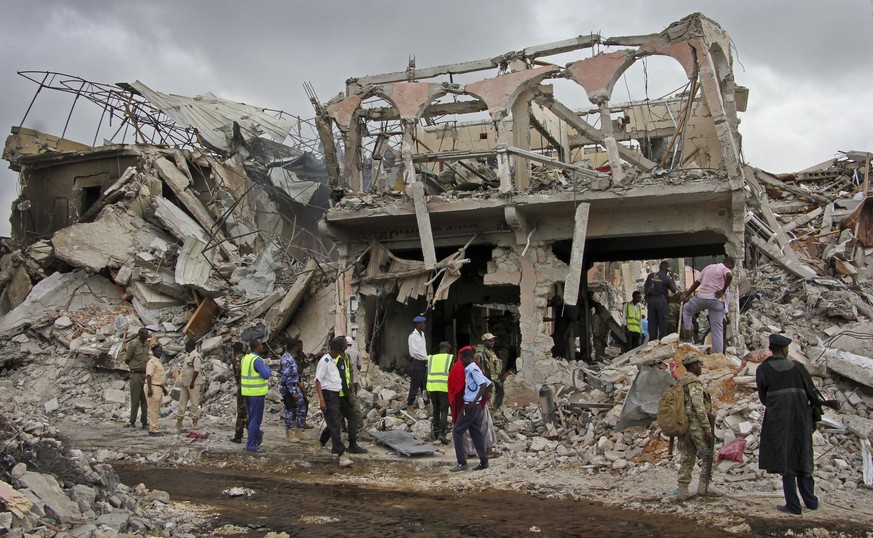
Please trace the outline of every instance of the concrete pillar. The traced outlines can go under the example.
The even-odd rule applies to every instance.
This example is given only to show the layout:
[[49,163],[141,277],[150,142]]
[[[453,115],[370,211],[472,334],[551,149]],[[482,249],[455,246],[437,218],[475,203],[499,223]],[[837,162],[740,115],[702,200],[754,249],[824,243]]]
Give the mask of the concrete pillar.
[[601,130],[603,134],[603,138],[612,172],[613,185],[621,185],[625,177],[621,165],[621,160],[614,134],[608,99],[603,98],[599,100],[598,106],[599,106],[601,118]]
[[510,164],[508,155],[505,150],[508,146],[507,128],[506,121],[506,110],[502,109],[492,110],[492,125],[495,133],[497,153],[498,177],[500,182],[499,189],[500,193],[507,193],[512,192],[512,181]]
[[[518,148],[530,151],[531,145],[530,131],[531,127],[530,114],[530,102],[533,97],[532,90],[526,90],[519,97],[512,106],[512,127],[513,145]],[[520,156],[514,156],[513,161],[515,173],[515,183],[516,189],[520,192],[524,192],[529,188],[530,180],[530,161]]]

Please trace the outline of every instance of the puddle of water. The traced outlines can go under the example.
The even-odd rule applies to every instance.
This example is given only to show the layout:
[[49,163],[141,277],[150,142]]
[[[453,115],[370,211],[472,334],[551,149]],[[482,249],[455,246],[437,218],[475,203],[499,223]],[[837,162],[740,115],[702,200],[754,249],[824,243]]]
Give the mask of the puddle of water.
[[[263,530],[246,535],[263,534],[267,529],[295,536],[326,536],[349,535],[383,538],[429,536],[453,537],[530,535],[540,537],[563,536],[620,536],[624,537],[677,536],[713,537],[727,534],[690,521],[662,515],[657,516],[619,509],[588,502],[535,498],[521,493],[491,490],[477,493],[446,494],[442,492],[431,495],[397,490],[371,489],[350,485],[303,483],[279,476],[255,476],[237,471],[196,468],[143,468],[118,464],[115,468],[124,483],[132,485],[142,482],[149,488],[167,491],[175,501],[184,501],[211,506],[220,514],[212,529],[228,524]],[[235,486],[250,488],[256,492],[252,497],[227,497],[221,491]]]

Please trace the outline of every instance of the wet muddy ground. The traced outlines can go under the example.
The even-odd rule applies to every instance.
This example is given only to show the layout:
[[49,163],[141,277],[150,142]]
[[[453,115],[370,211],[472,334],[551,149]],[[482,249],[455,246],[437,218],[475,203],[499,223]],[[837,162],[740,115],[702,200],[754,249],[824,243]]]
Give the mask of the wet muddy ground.
[[[688,536],[711,537],[729,535],[718,530],[701,526],[693,521],[618,509],[591,502],[535,498],[521,493],[490,490],[477,493],[428,494],[345,485],[303,483],[277,475],[261,476],[239,471],[198,468],[146,468],[118,463],[116,470],[125,484],[143,483],[148,487],[167,491],[173,500],[210,506],[219,516],[208,529],[201,529],[203,536],[220,532],[226,536],[262,536],[269,531],[286,532],[292,536],[327,536],[394,537],[443,536],[447,537],[536,535],[541,536]],[[221,491],[237,486],[255,490],[251,497],[229,497]],[[227,532],[228,525],[240,527],[239,532]]]

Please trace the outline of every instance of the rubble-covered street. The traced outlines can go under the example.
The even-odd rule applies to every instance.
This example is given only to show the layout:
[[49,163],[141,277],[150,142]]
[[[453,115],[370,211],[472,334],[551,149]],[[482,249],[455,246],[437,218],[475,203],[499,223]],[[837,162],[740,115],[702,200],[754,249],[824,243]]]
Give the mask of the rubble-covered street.
[[[20,176],[10,236],[0,246],[0,537],[207,536],[606,536],[872,536],[873,525],[873,207],[868,201],[871,152],[853,151],[798,173],[775,175],[742,162],[739,124],[750,91],[735,83],[729,35],[715,21],[694,13],[654,35],[581,36],[469,62],[403,71],[350,78],[341,94],[323,103],[308,85],[314,120],[208,95],[189,97],[163,93],[139,81],[106,85],[52,72],[21,72],[43,92],[59,91],[96,105],[122,137],[91,146],[21,125],[12,127],[2,156]],[[433,437],[432,404],[408,403],[411,320],[424,312],[428,347],[445,341],[452,351],[493,340],[502,400],[488,404],[497,438],[487,470],[453,473],[455,449]],[[812,434],[819,508],[797,516],[776,512],[783,499],[781,478],[758,469],[758,448],[765,409],[756,392],[756,372],[773,332],[792,338],[791,358],[805,364],[825,398],[835,401]],[[727,255],[738,260],[730,290],[725,353],[714,353],[705,315],[695,322],[694,341],[680,341],[677,329],[682,294],[671,294],[669,334],[624,352],[626,303],[664,259],[681,291],[690,288],[704,266]],[[682,357],[702,353],[702,382],[712,395],[717,457],[708,494],[676,501],[678,458],[656,422],[660,394],[684,372]],[[363,419],[358,440],[367,451],[345,468],[317,440],[325,422],[315,390],[315,364],[339,335],[347,336],[361,359],[357,400]],[[259,340],[268,344],[264,359],[271,370],[259,453],[233,441],[239,389],[230,346]],[[143,327],[170,376],[156,434],[130,422],[130,369],[123,357]],[[611,103],[614,82],[631,63],[653,55],[674,58],[688,76],[687,87],[661,99]],[[287,438],[278,383],[280,356],[288,339],[301,339],[304,353],[298,359],[311,429]],[[202,355],[200,419],[176,425],[186,341]],[[554,80],[575,84],[596,106],[572,111],[551,90]],[[378,439],[387,432],[403,432],[419,455],[406,455]],[[563,67],[546,59],[570,53],[591,53]]]

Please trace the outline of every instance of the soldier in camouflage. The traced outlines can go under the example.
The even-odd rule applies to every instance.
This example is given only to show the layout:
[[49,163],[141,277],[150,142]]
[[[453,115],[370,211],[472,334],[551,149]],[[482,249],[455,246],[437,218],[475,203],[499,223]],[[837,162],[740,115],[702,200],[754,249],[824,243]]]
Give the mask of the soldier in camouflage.
[[484,375],[494,383],[495,392],[492,405],[495,410],[501,405],[503,397],[503,383],[500,378],[504,368],[504,363],[494,350],[496,341],[495,335],[489,332],[482,335],[482,343],[474,348],[482,360]]
[[680,468],[678,479],[678,491],[676,499],[682,501],[695,495],[689,491],[694,466],[698,458],[701,460],[701,470],[697,494],[704,494],[707,487],[706,465],[707,459],[712,457],[710,446],[713,439],[713,434],[710,418],[712,406],[711,397],[698,377],[702,372],[701,356],[693,352],[684,356],[682,362],[686,369],[686,373],[676,381],[685,384],[685,408],[689,423],[689,428],[685,435],[679,436]]

